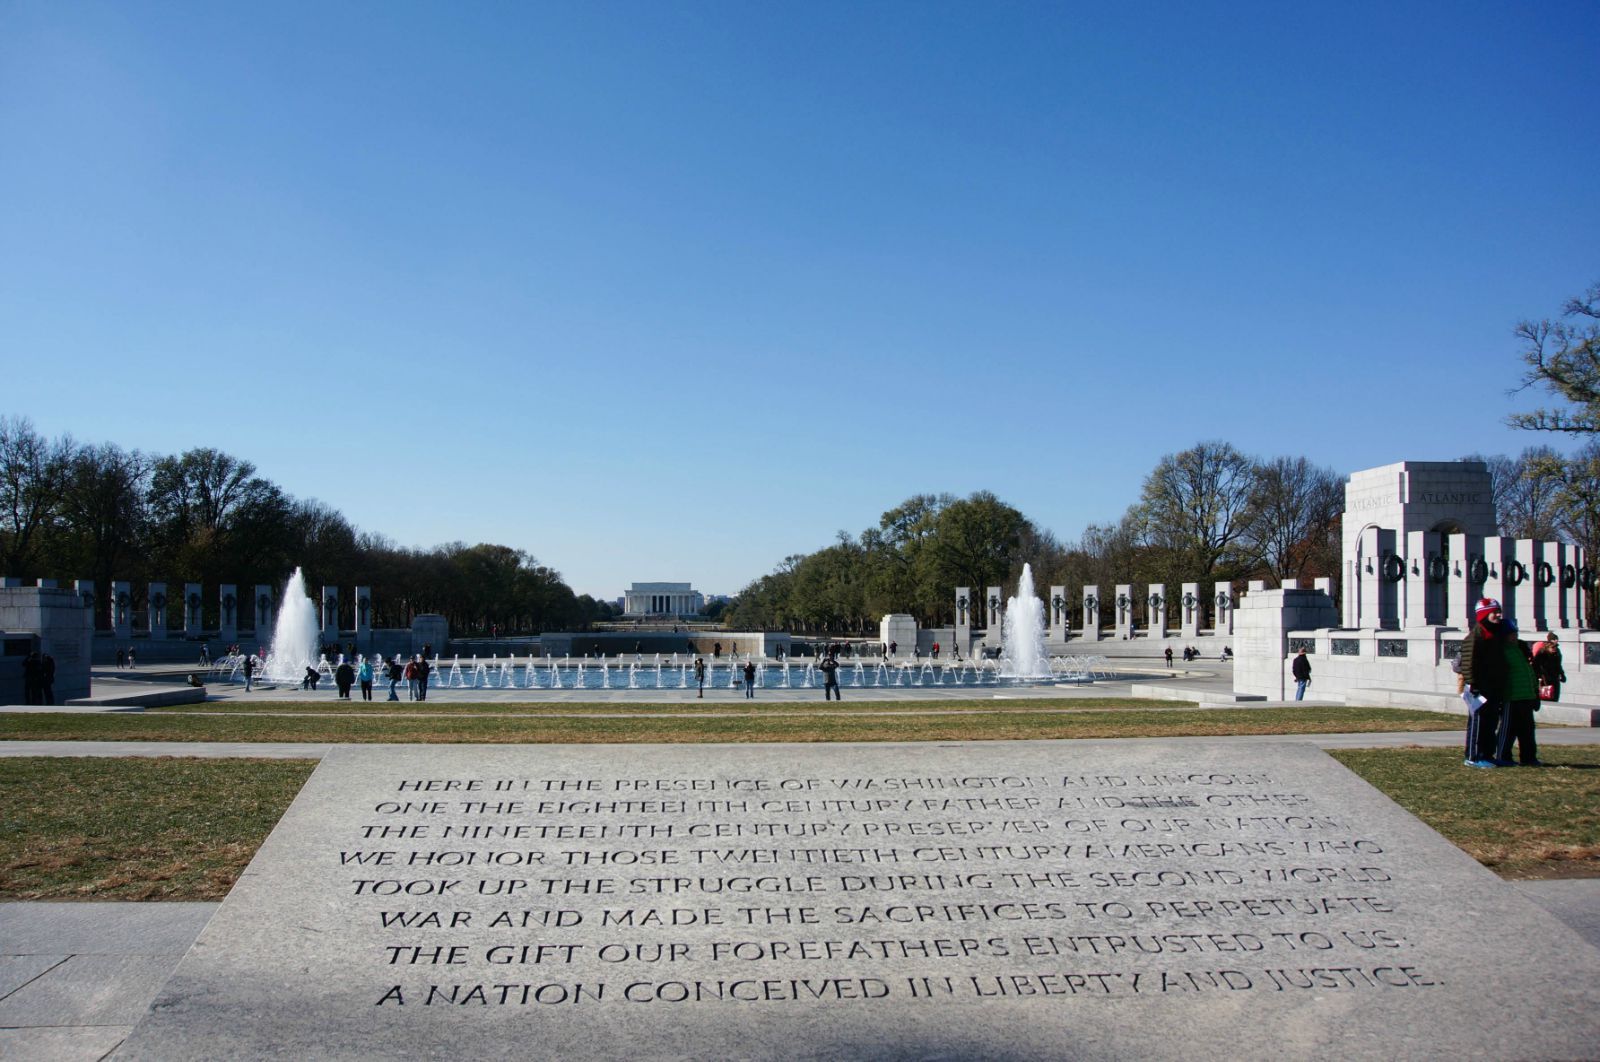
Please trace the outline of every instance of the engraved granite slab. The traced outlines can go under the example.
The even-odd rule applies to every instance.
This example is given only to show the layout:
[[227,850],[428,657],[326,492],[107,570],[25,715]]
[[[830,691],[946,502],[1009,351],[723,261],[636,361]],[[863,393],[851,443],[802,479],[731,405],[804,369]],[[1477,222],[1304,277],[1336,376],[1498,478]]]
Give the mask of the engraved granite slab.
[[1600,953],[1316,748],[1150,742],[999,742],[932,745],[341,747],[324,760],[117,1057],[130,1059],[305,1058],[1159,1058],[1296,1056],[1534,1058],[1591,1057],[1600,1041]]

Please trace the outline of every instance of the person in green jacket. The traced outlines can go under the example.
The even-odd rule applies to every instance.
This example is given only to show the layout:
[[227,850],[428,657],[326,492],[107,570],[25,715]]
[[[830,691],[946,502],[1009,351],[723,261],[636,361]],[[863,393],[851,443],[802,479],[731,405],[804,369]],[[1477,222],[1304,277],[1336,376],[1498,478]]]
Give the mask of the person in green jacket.
[[1535,736],[1534,714],[1539,706],[1536,677],[1531,662],[1529,649],[1519,638],[1515,619],[1507,619],[1504,624],[1508,637],[1503,638],[1507,669],[1507,711],[1499,733],[1495,766],[1514,766],[1510,751],[1513,742],[1517,743],[1521,766],[1538,766]]

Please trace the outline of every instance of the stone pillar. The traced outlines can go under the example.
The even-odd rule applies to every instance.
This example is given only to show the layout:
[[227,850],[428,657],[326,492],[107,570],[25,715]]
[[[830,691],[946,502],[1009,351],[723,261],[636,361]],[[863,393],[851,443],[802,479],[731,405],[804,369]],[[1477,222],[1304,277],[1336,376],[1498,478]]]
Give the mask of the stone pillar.
[[1533,632],[1547,630],[1537,582],[1538,543],[1532,539],[1517,539],[1509,541],[1506,559],[1508,590],[1516,601],[1516,610],[1521,636],[1531,642]]
[[1534,563],[1532,567],[1532,581],[1535,587],[1536,602],[1535,612],[1540,622],[1539,630],[1553,630],[1560,627],[1559,546],[1556,542],[1536,541],[1534,545]]
[[132,629],[132,616],[131,583],[127,581],[112,581],[110,606],[112,626],[115,640],[125,641],[131,637]]
[[1234,630],[1234,602],[1231,584],[1225,581],[1214,582],[1213,601],[1216,608],[1214,634],[1218,636],[1232,635]]
[[1339,615],[1331,597],[1318,590],[1254,590],[1245,596],[1238,609],[1233,684],[1234,694],[1262,696],[1270,700],[1285,700],[1289,686],[1288,632],[1320,629],[1338,625]]
[[1181,637],[1187,641],[1197,638],[1204,604],[1200,596],[1198,583],[1192,582],[1181,583],[1182,595],[1179,603],[1181,628]]
[[1576,606],[1578,588],[1577,581],[1579,568],[1577,547],[1564,543],[1556,543],[1553,562],[1556,576],[1555,591],[1555,610],[1552,625],[1565,629],[1581,627],[1581,618]]
[[[90,696],[92,620],[76,590],[56,587],[16,587],[0,588],[0,630],[18,634],[27,633],[38,637],[38,652],[50,655],[55,662],[54,703],[61,706],[72,699]],[[10,693],[10,683],[16,682],[14,703],[21,703],[22,685],[21,662],[11,658],[4,677],[5,693]]]
[[1149,637],[1156,639],[1164,639],[1166,635],[1166,621],[1168,604],[1165,584],[1152,584],[1147,587],[1146,600],[1149,631]]
[[58,580],[41,577],[36,580],[36,588],[43,589],[58,589]]
[[997,586],[989,586],[985,599],[986,617],[986,638],[994,643],[994,647],[1001,644],[1003,629],[1003,615],[1005,604],[1004,588]]
[[256,584],[252,608],[255,623],[254,632],[256,640],[263,646],[269,645],[273,637],[277,613],[277,602],[274,588],[267,584]]
[[152,641],[166,639],[168,630],[166,584],[153,582],[148,585],[147,609],[149,636]]
[[1066,643],[1068,636],[1069,603],[1066,594],[1066,587],[1062,585],[1050,586],[1049,600],[1046,604],[1047,614],[1048,640],[1050,644],[1058,646]]
[[1131,584],[1116,584],[1113,601],[1115,608],[1114,623],[1114,637],[1120,640],[1129,638],[1132,627],[1134,607],[1133,588]]
[[371,588],[366,586],[356,586],[355,591],[355,621],[356,641],[359,649],[364,649],[370,644],[372,633],[372,611]]
[[1425,560],[1429,553],[1427,538],[1431,535],[1436,538],[1436,533],[1413,531],[1405,535],[1402,557],[1402,581],[1399,585],[1399,599],[1400,609],[1399,626],[1403,629],[1427,625],[1430,621],[1428,616],[1429,606],[1429,584],[1425,568]]
[[339,641],[338,590],[337,586],[323,586],[321,592],[321,636],[325,645],[337,645]]
[[1089,584],[1082,588],[1083,621],[1081,635],[1086,641],[1098,642],[1101,638],[1099,585]]
[[183,628],[185,637],[199,637],[203,629],[203,610],[202,585],[197,583],[186,583],[184,589],[183,612]]
[[22,581],[20,577],[5,576],[0,578],[0,588],[22,588]]
[[1485,536],[1483,540],[1483,559],[1487,568],[1487,576],[1483,589],[1483,596],[1499,600],[1505,617],[1522,620],[1516,615],[1514,589],[1507,580],[1506,562],[1513,540],[1503,536]]
[[219,623],[219,636],[224,645],[231,645],[237,642],[239,625],[239,604],[236,584],[224,584],[219,587],[218,611]]
[[969,587],[956,587],[955,592],[955,608],[956,626],[955,641],[964,655],[970,653],[972,642],[972,614],[973,604]]
[[1570,616],[1572,627],[1580,629],[1584,626],[1589,598],[1593,592],[1592,583],[1589,587],[1584,584],[1583,572],[1593,564],[1581,547],[1571,546],[1569,555],[1578,572],[1578,582],[1570,592],[1571,607]]
[[1447,574],[1445,585],[1445,623],[1452,628],[1468,630],[1472,622],[1477,593],[1471,579],[1471,554],[1482,551],[1476,537],[1458,533],[1446,536]]
[[92,633],[98,626],[96,583],[92,580],[75,580],[73,587],[78,593],[89,616],[89,627]]

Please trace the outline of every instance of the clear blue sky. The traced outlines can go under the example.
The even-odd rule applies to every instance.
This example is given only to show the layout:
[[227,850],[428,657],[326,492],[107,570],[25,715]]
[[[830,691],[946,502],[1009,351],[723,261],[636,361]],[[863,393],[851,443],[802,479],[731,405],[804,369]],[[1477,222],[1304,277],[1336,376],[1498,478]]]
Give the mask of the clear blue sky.
[[917,492],[992,490],[1065,540],[1121,515],[1160,456],[1217,437],[1259,456],[1303,455],[1344,472],[1398,460],[1518,451],[1543,439],[1503,428],[1520,367],[1511,328],[1600,280],[1599,5],[1571,4],[519,3],[0,3],[0,412],[29,415],[42,431],[163,453],[213,445],[245,458],[293,495],[318,498],[405,545],[494,540],[530,550],[584,592],[616,597],[630,580],[687,579],[706,592],[734,592],[789,553],[815,550]]

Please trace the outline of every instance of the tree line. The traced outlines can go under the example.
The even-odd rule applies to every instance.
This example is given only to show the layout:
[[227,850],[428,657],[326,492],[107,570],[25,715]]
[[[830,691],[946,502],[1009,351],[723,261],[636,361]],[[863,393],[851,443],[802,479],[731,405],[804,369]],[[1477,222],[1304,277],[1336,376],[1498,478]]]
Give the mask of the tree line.
[[0,573],[27,578],[94,579],[99,599],[96,614],[105,623],[112,580],[132,582],[135,612],[143,615],[145,588],[150,581],[167,581],[171,626],[182,624],[181,582],[205,584],[203,624],[214,629],[219,623],[217,586],[235,583],[246,601],[257,583],[281,588],[294,567],[303,566],[309,586],[340,585],[341,626],[355,626],[351,585],[372,586],[374,626],[405,627],[419,613],[445,614],[454,632],[535,633],[542,630],[581,629],[613,615],[612,605],[574,594],[558,573],[525,551],[504,545],[454,542],[429,549],[402,548],[381,534],[358,530],[338,511],[317,500],[297,499],[258,474],[253,463],[207,447],[175,455],[151,455],[110,444],[79,444],[69,437],[45,438],[24,417],[0,417]]
[[[955,619],[954,587],[966,586],[979,596],[991,584],[1014,588],[1025,562],[1030,564],[1041,597],[1054,585],[1102,587],[1102,623],[1111,617],[1110,590],[1119,582],[1164,584],[1173,592],[1180,583],[1262,579],[1270,585],[1340,574],[1344,475],[1300,457],[1254,458],[1214,439],[1162,458],[1144,481],[1139,499],[1115,522],[1090,525],[1076,543],[1063,543],[1015,508],[984,491],[961,500],[950,495],[917,495],[884,513],[877,526],[854,536],[840,530],[833,544],[813,553],[792,555],[741,591],[725,617],[732,627],[868,634],[885,612],[909,612],[924,626],[950,625]],[[1516,457],[1467,455],[1488,465],[1502,535],[1571,541],[1600,558],[1600,284],[1566,303],[1557,320],[1524,321],[1515,328],[1526,367],[1521,386],[1548,389],[1563,405],[1506,418],[1516,428],[1590,436],[1592,440],[1568,457],[1546,446],[1532,446]],[[1081,602],[1068,601],[1073,627],[1083,625]],[[1202,592],[1203,623],[1211,622],[1211,595]]]
[[[1339,562],[1338,516],[1342,508],[1342,477],[1303,458],[1251,459],[1223,441],[1209,441],[1164,457],[1146,479],[1139,499],[1115,524],[1091,525],[1076,543],[1064,543],[1024,514],[987,491],[960,498],[948,494],[915,496],[883,514],[877,526],[854,536],[841,530],[833,544],[812,554],[788,556],[775,571],[746,586],[730,608],[727,623],[737,627],[778,627],[810,632],[867,633],[886,612],[907,612],[925,626],[950,625],[957,619],[953,587],[966,586],[980,597],[989,585],[1014,589],[1024,564],[1030,564],[1041,598],[1051,585],[1100,585],[1107,615],[1111,588],[1120,582],[1177,584],[1239,578],[1309,578],[1334,572]],[[1074,627],[1082,624],[1080,601],[1067,601]]]

